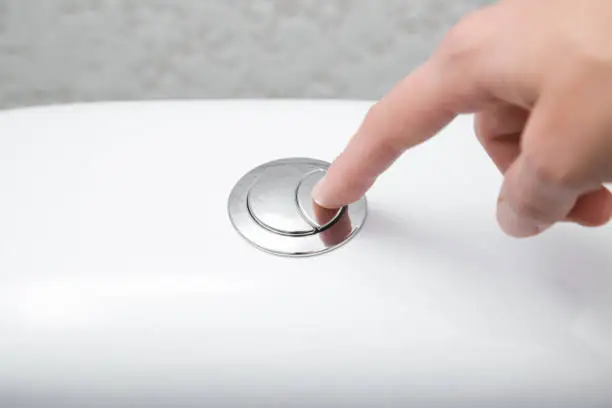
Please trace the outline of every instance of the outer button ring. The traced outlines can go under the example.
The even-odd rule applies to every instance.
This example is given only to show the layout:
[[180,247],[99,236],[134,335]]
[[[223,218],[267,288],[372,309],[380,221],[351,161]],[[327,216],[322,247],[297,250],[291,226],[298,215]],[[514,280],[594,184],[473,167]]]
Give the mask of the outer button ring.
[[261,250],[278,255],[295,257],[316,255],[327,252],[339,247],[353,238],[361,228],[367,216],[367,204],[364,198],[340,210],[327,210],[309,201],[310,191],[316,182],[328,169],[329,163],[319,160],[304,158],[288,158],[266,163],[250,171],[239,180],[230,194],[228,202],[228,211],[231,222],[239,234],[250,243]]

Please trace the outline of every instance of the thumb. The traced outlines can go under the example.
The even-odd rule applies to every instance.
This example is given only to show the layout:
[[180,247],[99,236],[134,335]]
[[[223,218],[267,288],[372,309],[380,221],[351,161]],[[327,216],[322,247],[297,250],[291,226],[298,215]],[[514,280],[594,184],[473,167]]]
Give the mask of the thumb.
[[521,153],[505,174],[498,202],[497,218],[501,228],[509,235],[521,238],[537,235],[558,222],[577,217],[586,221],[582,224],[602,225],[610,219],[611,203],[610,193],[603,186],[598,169],[607,158],[606,148],[607,133],[609,118],[604,110],[598,112],[587,103],[573,103],[552,93],[542,97],[532,112],[521,141]]
[[558,221],[565,219],[577,202],[579,194],[575,191],[564,186],[553,179],[547,177],[543,171],[530,161],[525,154],[521,154],[509,168],[505,175],[498,201],[497,214],[498,223],[504,232],[511,236],[522,238],[538,235]]
[[527,159],[527,155],[523,154],[513,163],[506,173],[498,201],[497,218],[501,228],[509,235],[521,238],[537,235],[550,227],[555,223],[561,221],[572,221],[582,225],[595,227],[607,224],[612,216],[612,195],[608,189],[602,185],[593,184],[592,188],[575,189],[568,186],[558,179],[546,176],[546,171],[538,168]]

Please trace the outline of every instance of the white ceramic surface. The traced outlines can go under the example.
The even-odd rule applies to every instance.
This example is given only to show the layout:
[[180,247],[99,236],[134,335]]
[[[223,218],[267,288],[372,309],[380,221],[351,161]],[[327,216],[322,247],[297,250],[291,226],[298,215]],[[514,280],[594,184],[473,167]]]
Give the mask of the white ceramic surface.
[[0,406],[5,407],[413,407],[611,407],[612,399],[612,228],[589,230],[562,224],[540,237],[520,242],[502,235],[494,220],[495,202],[501,179],[473,136],[469,117],[460,117],[437,138],[409,152],[378,183],[369,195],[369,216],[361,233],[344,247],[322,256],[302,259],[279,258],[254,249],[233,230],[226,212],[227,196],[237,180],[257,165],[278,158],[301,156],[331,161],[355,130],[370,104],[365,102],[267,101],[101,103],[0,112]]

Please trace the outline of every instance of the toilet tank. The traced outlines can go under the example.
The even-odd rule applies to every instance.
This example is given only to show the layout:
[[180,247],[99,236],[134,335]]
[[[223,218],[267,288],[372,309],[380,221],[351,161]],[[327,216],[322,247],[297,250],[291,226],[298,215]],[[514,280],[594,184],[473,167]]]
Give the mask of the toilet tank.
[[323,165],[332,161],[355,131],[371,103],[354,101],[220,101],[103,103],[34,108],[0,112],[0,407],[17,407],[463,407],[612,408],[612,228],[587,229],[564,223],[531,240],[516,240],[503,235],[495,221],[495,205],[501,178],[473,135],[470,115],[459,117],[434,139],[408,152],[376,184],[363,201],[363,217],[347,241],[312,253],[271,253],[245,238],[228,213],[230,196],[245,175],[264,164],[289,158],[308,158]]

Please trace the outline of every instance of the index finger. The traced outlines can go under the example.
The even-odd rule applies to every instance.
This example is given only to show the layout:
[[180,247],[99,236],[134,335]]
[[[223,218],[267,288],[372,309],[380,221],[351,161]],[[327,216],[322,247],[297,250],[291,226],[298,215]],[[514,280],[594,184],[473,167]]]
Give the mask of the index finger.
[[467,78],[445,69],[437,59],[431,59],[397,85],[384,97],[370,109],[360,127],[344,151],[330,167],[327,175],[316,187],[313,192],[313,197],[319,205],[329,208],[339,208],[358,200],[364,195],[378,177],[406,150],[425,141],[435,135],[461,112],[471,110],[475,102],[482,97],[476,90],[476,84],[470,82]]

